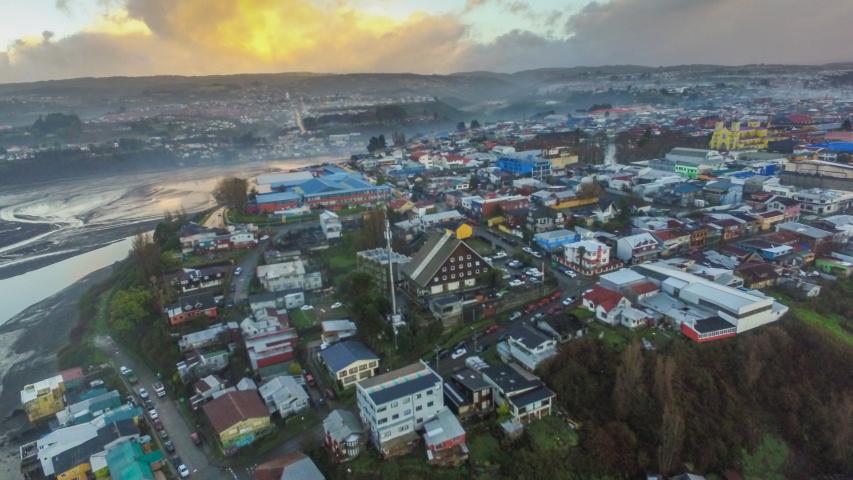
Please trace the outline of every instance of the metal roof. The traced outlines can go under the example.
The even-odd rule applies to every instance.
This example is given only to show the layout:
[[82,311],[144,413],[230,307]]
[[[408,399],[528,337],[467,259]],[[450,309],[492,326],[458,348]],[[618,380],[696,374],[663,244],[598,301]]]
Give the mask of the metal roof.
[[356,361],[377,360],[380,358],[361,342],[356,340],[347,340],[335,344],[321,351],[321,355],[325,363],[334,373],[347,368]]
[[422,376],[382,389],[371,392],[369,392],[370,397],[377,406],[427,389],[435,387],[440,389],[442,384],[441,378],[431,371],[426,375]]

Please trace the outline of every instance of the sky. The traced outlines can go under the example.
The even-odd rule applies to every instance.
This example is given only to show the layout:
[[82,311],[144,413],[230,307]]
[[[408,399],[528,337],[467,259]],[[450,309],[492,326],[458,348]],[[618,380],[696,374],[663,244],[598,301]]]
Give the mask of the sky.
[[410,72],[427,74],[479,70],[510,72],[533,68],[622,64],[665,65],[696,63],[735,65],[755,63],[812,64],[853,61],[853,0],[286,0],[0,0],[0,83],[94,76],[175,74],[188,75],[298,71],[327,72]]

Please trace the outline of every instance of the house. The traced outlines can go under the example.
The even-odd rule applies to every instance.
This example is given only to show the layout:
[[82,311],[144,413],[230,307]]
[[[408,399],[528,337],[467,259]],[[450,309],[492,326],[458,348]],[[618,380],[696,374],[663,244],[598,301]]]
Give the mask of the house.
[[333,460],[338,463],[354,460],[362,451],[367,441],[367,436],[364,427],[356,416],[348,410],[340,409],[335,409],[323,420],[324,438],[325,445],[329,450]]
[[361,342],[357,340],[345,340],[337,343],[321,351],[320,358],[330,374],[342,388],[347,388],[359,382],[374,376],[379,363],[379,357],[375,354]]
[[305,390],[292,376],[284,375],[280,375],[272,378],[263,384],[257,389],[257,393],[262,398],[270,413],[278,412],[281,418],[283,419],[300,412],[308,408],[310,398]]
[[321,170],[314,172],[292,172],[277,174],[267,174],[258,176],[258,189],[269,193],[259,193],[249,210],[259,212],[272,212],[297,206],[307,206],[311,208],[322,208],[336,211],[347,207],[376,204],[388,201],[391,197],[392,190],[389,185],[373,185],[361,174],[346,171],[336,166],[324,166]]
[[767,210],[783,211],[784,221],[798,221],[800,216],[800,204],[796,199],[775,195],[774,195],[765,203]]
[[197,409],[201,405],[210,400],[223,394],[228,388],[225,380],[216,375],[209,375],[193,383],[194,395],[190,397],[190,404],[193,410]]
[[557,354],[556,341],[530,325],[520,323],[510,328],[505,334],[506,341],[498,344],[498,351],[508,362],[509,358],[514,359],[527,369],[533,372],[540,363]]
[[444,388],[445,403],[456,415],[463,419],[473,416],[485,416],[494,410],[495,406],[493,401],[491,385],[484,381],[481,373],[469,368],[464,368],[453,373],[445,379]]
[[609,246],[596,240],[583,240],[576,242],[564,245],[563,250],[563,260],[565,264],[577,270],[586,275],[591,275],[601,273],[612,268]]
[[423,300],[447,293],[456,293],[479,288],[478,279],[490,269],[488,263],[473,249],[463,241],[446,232],[434,234],[417,253],[411,261],[402,267],[402,272],[407,281],[407,287],[412,294]]
[[670,256],[680,252],[689,248],[691,237],[691,233],[679,228],[668,228],[656,230],[651,234],[658,240],[660,247],[660,254],[663,256]]
[[178,344],[180,351],[184,352],[221,345],[227,345],[239,339],[240,335],[240,330],[239,325],[235,322],[227,322],[213,325],[206,329],[184,335],[179,339]]
[[322,277],[319,272],[307,273],[301,259],[294,260],[266,265],[259,265],[256,269],[256,274],[265,290],[272,292],[276,292],[296,290],[316,290],[322,288]]
[[104,389],[95,389],[87,392],[75,403],[69,405],[65,408],[56,413],[56,424],[60,427],[64,427],[89,421],[95,417],[100,415],[106,411],[120,406],[122,401],[118,390],[107,391]]
[[775,265],[770,263],[762,262],[749,262],[739,266],[734,272],[744,280],[744,285],[748,288],[760,289],[775,286],[779,281],[781,277],[781,267]]
[[146,452],[138,441],[134,439],[123,439],[108,446],[105,452],[105,462],[110,477],[115,479],[130,480],[155,480],[156,476],[154,472],[160,470],[165,464],[165,456],[161,450],[154,450]]
[[37,421],[55,414],[64,408],[64,402],[65,386],[63,378],[60,374],[32,384],[25,385],[20,394],[21,403],[27,415],[29,421],[34,423]]
[[527,150],[529,151],[506,153],[499,154],[496,164],[500,170],[518,176],[529,176],[535,179],[541,180],[551,175],[551,164],[549,160],[542,157],[540,150]]
[[623,295],[615,291],[608,289],[596,284],[582,294],[582,305],[587,309],[594,313],[596,319],[614,326],[619,323],[617,315],[618,312],[617,307],[621,307],[628,306],[630,303]]
[[776,226],[777,231],[789,232],[796,235],[803,244],[807,245],[809,249],[819,254],[827,251],[831,249],[835,234],[815,227],[796,222],[785,222]]
[[616,256],[625,263],[636,264],[655,260],[661,251],[661,246],[657,239],[648,232],[645,232],[618,238],[616,242]]
[[506,364],[490,366],[481,370],[484,380],[493,387],[495,401],[497,405],[506,405],[513,421],[520,424],[525,424],[551,414],[553,403],[556,395],[541,382],[536,376],[512,367]]
[[468,449],[466,443],[466,433],[459,421],[448,408],[444,408],[438,411],[435,417],[424,425],[424,432],[423,436],[426,449],[428,463],[432,465],[449,466],[460,466],[468,457]]
[[319,221],[321,230],[327,240],[340,239],[342,234],[342,225],[339,216],[335,213],[325,209],[319,216]]
[[349,320],[330,320],[326,321],[322,321],[321,326],[322,330],[321,335],[321,340],[323,345],[331,345],[347,338],[355,336],[357,332],[357,327],[355,323]]
[[559,315],[547,316],[537,321],[536,326],[539,330],[550,336],[559,344],[565,343],[573,339],[581,337],[585,335],[588,327],[574,315],[570,314],[561,314]]
[[561,249],[564,245],[575,242],[580,240],[580,236],[575,231],[564,229],[559,229],[535,234],[532,240],[546,251],[553,252]]
[[167,306],[165,310],[170,325],[174,326],[191,320],[200,316],[206,317],[208,319],[215,319],[218,314],[217,307],[219,301],[214,291],[201,291],[194,293],[180,296],[175,303]]
[[311,459],[311,458],[300,452],[294,452],[256,466],[253,471],[253,476],[254,480],[325,480],[325,477]]
[[356,383],[359,415],[370,434],[370,440],[384,458],[388,458],[410,450],[412,443],[417,440],[417,431],[444,407],[442,378],[423,362],[418,362]]
[[184,353],[184,359],[176,363],[176,368],[182,382],[186,384],[195,380],[221,371],[228,366],[230,359],[230,353],[228,347],[224,346],[226,348],[212,348],[201,350],[191,350]]
[[182,293],[187,293],[203,289],[218,287],[223,284],[229,270],[228,266],[208,266],[197,268],[185,268],[178,272],[167,277],[167,280],[170,285]]
[[207,403],[202,407],[210,425],[216,434],[223,450],[227,454],[233,454],[237,449],[251,444],[258,438],[270,433],[272,429],[268,410],[256,391],[235,391],[227,393]]
[[521,209],[526,209],[530,207],[530,202],[529,197],[518,195],[509,195],[507,196],[498,196],[487,198],[476,197],[472,198],[470,209],[475,218],[489,218],[512,210]]
[[289,363],[293,358],[298,341],[298,335],[295,329],[289,326],[286,315],[283,317],[284,323],[278,315],[272,316],[262,316],[256,314],[257,319],[247,318],[241,322],[241,326],[245,348],[248,356],[251,368],[263,378],[273,376],[284,371]]

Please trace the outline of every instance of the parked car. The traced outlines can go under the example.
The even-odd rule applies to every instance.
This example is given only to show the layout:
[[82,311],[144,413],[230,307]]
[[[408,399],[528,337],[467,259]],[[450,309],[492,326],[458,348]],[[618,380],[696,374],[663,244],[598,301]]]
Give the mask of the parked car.
[[343,305],[343,303],[339,302],[335,302],[329,307],[332,309],[337,309],[342,307]]
[[522,246],[522,251],[526,252],[525,253],[531,254],[535,251],[530,247],[528,246],[524,246],[523,248]]
[[100,379],[96,379],[89,382],[89,387],[91,388],[95,388],[104,386],[104,381]]
[[268,235],[264,235],[260,237],[260,241],[265,241],[269,239],[271,237]]
[[152,441],[152,437],[149,435],[144,435],[139,437],[139,443],[142,444],[146,444],[151,442]]
[[192,432],[190,435],[192,442],[197,446],[201,445],[202,441],[200,435],[196,432]]
[[511,287],[519,287],[523,285],[524,285],[525,282],[521,280],[517,279],[513,279],[507,284]]
[[514,269],[517,269],[523,266],[523,265],[520,261],[516,260],[512,260],[506,263],[507,266]]
[[190,472],[188,468],[185,464],[180,464],[178,468],[178,472],[179,472],[181,478],[187,478],[190,476]]
[[156,419],[154,419],[153,422],[155,429],[159,431],[164,429],[164,427],[160,419],[158,418]]
[[236,267],[234,271],[234,275],[239,276],[240,276],[242,272],[242,268],[240,267]]
[[166,441],[170,438],[169,437],[168,433],[165,428],[163,430],[159,431],[159,433],[158,434],[161,439],[161,440]]
[[302,305],[304,306],[300,307],[300,310],[305,311],[313,310],[314,307],[311,305]]
[[463,348],[460,348],[453,352],[451,356],[452,359],[455,360],[467,354],[467,350]]
[[[491,334],[499,330],[500,326],[496,324],[493,324],[489,326],[489,327],[485,329],[484,334],[487,335]],[[516,312],[512,315],[518,314],[518,316],[520,316],[520,312]]]
[[138,393],[141,399],[146,400],[149,398],[149,395],[147,391],[144,387],[140,387],[138,390]]
[[529,254],[538,259],[539,259],[543,258],[543,254],[537,251],[534,250],[528,253],[531,253]]
[[147,411],[150,419],[155,420],[159,418],[159,415],[155,408],[153,408]]
[[120,373],[123,375],[127,375],[127,374],[130,370],[128,367],[124,366],[120,366]]
[[506,258],[507,257],[507,253],[506,252],[501,250],[501,251],[496,252],[493,256],[493,258],[498,259]]
[[442,349],[438,351],[436,357],[438,359],[442,359],[447,357],[450,352],[450,351],[446,349]]
[[306,381],[308,385],[313,387],[316,386],[316,382],[312,374],[307,372],[304,376]]
[[560,303],[565,306],[569,306],[573,304],[574,302],[574,298],[572,297],[567,297]]
[[556,315],[560,313],[562,309],[562,307],[558,305],[553,307],[548,310],[548,315]]
[[522,312],[520,311],[516,311],[511,314],[509,318],[510,321],[514,321],[521,317],[522,316]]
[[175,452],[175,448],[173,442],[170,440],[166,440],[163,444],[165,450],[169,453],[173,453]]
[[166,396],[166,392],[165,388],[161,382],[155,382],[152,386],[158,398],[161,398]]

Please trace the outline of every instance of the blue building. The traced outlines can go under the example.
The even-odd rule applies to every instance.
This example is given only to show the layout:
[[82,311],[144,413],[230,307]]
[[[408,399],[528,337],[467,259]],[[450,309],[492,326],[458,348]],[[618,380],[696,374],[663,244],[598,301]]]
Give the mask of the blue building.
[[565,229],[560,229],[536,234],[533,238],[534,242],[543,249],[550,252],[556,251],[564,245],[576,242],[580,240],[580,236],[576,232]]
[[540,150],[529,150],[526,151],[502,154],[498,157],[497,164],[499,170],[521,176],[530,176],[537,179],[541,179],[551,175],[551,164],[549,160],[542,158]]

